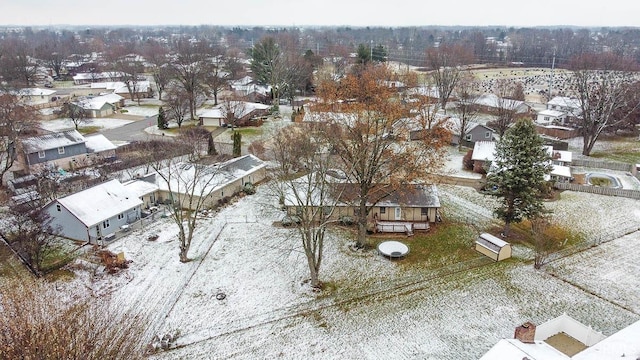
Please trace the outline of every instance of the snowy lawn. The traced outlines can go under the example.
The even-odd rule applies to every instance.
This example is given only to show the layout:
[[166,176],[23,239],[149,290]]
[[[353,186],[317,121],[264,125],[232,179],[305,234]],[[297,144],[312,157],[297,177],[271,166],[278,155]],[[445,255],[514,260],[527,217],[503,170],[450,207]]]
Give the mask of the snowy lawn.
[[[80,128],[91,127],[95,127],[100,129],[117,128],[132,122],[132,120],[119,119],[115,118],[92,118],[88,119],[80,125]],[[62,118],[60,119],[48,120],[40,122],[43,129],[50,131],[61,131],[74,129],[75,127],[73,123],[70,119],[66,118]]]
[[157,115],[160,106],[156,104],[147,104],[137,105],[137,103],[133,103],[126,106],[122,110],[126,110],[125,114],[139,116],[153,116]]
[[[152,322],[145,339],[152,335],[178,331],[177,349],[155,355],[157,359],[200,358],[336,358],[399,359],[430,358],[445,359],[478,358],[500,339],[512,337],[514,328],[525,321],[541,323],[564,312],[606,334],[610,334],[639,319],[640,300],[633,292],[640,284],[637,265],[627,277],[605,261],[620,258],[624,264],[631,264],[639,251],[632,244],[639,234],[611,241],[589,253],[582,253],[551,262],[546,268],[556,276],[533,269],[529,250],[516,246],[516,258],[496,264],[479,254],[460,264],[428,258],[423,262],[390,261],[377,255],[375,251],[353,252],[348,246],[352,241],[350,233],[337,228],[328,234],[321,277],[328,284],[325,293],[313,293],[306,285],[307,267],[294,230],[274,225],[284,214],[274,207],[277,201],[263,184],[256,194],[240,199],[200,223],[190,252],[191,262],[183,264],[178,261],[177,228],[169,219],[162,219],[142,231],[137,230],[108,246],[113,252],[122,252],[132,261],[130,268],[113,277],[91,269],[77,270],[77,278],[65,285],[99,297],[110,296],[123,308],[136,308],[148,314]],[[612,236],[622,231],[629,232],[640,225],[640,205],[637,201],[564,191],[559,201],[548,203],[561,223],[576,227],[590,236]],[[480,229],[493,223],[490,206],[493,200],[469,188],[439,185],[445,218],[471,220]],[[149,233],[159,234],[159,240],[147,241]],[[413,239],[403,238],[410,247]],[[620,285],[610,286],[616,280]]]

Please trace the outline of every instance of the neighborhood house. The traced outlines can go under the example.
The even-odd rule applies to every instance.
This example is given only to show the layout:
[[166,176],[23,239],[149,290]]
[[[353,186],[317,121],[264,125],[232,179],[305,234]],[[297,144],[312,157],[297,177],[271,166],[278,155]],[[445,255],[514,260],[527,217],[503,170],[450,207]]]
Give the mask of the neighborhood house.
[[81,191],[55,200],[44,207],[44,211],[51,217],[51,227],[57,229],[60,236],[76,240],[97,244],[114,238],[117,231],[140,219],[142,202],[135,194],[117,180],[112,180]]

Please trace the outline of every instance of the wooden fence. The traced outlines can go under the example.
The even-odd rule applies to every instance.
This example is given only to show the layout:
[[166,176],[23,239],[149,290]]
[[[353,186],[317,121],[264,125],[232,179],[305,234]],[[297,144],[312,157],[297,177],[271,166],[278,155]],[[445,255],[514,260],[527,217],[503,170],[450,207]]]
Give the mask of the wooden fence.
[[605,161],[601,160],[585,159],[573,159],[571,165],[573,166],[595,168],[607,169],[612,170],[630,172],[634,174],[636,173],[635,167],[633,164],[617,162]]
[[620,189],[616,189],[603,187],[582,185],[570,183],[564,183],[556,182],[554,185],[556,189],[563,190],[568,190],[575,191],[584,192],[602,195],[612,196],[616,196],[629,198],[636,199],[640,200],[640,190]]

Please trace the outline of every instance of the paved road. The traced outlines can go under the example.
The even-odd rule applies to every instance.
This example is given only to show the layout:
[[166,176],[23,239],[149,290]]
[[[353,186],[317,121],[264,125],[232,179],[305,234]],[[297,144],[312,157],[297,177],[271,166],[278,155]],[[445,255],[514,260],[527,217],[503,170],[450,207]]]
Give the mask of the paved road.
[[118,142],[122,141],[127,142],[145,140],[158,135],[153,135],[145,132],[144,129],[150,126],[153,126],[157,124],[156,116],[151,116],[143,119],[135,121],[120,127],[102,130],[102,133],[108,140]]

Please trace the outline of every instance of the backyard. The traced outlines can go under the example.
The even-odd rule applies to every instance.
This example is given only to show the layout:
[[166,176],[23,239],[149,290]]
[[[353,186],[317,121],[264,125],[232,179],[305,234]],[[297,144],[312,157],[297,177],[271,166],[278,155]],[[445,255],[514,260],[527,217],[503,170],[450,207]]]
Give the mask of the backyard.
[[[149,316],[152,322],[141,340],[148,341],[153,334],[177,333],[176,349],[154,355],[157,359],[200,358],[338,358],[399,359],[430,358],[445,359],[478,358],[500,339],[513,337],[513,328],[526,321],[540,323],[565,313],[607,335],[640,319],[640,300],[634,291],[640,283],[640,267],[632,263],[639,250],[631,245],[638,237],[640,206],[635,200],[563,191],[557,201],[547,203],[558,223],[579,231],[589,242],[596,238],[602,245],[555,260],[539,271],[533,270],[531,249],[515,244],[513,258],[497,264],[471,249],[475,233],[496,225],[491,213],[492,200],[470,188],[445,185],[439,186],[445,224],[439,224],[429,232],[406,238],[393,237],[406,243],[412,251],[405,260],[391,261],[372,251],[351,251],[352,232],[346,228],[334,227],[328,234],[321,277],[327,286],[324,292],[314,292],[306,285],[307,269],[295,230],[274,225],[283,216],[267,186],[261,185],[255,195],[241,198],[202,221],[190,252],[192,262],[180,264],[177,254],[176,225],[164,218],[143,230],[136,230],[108,247],[113,253],[123,252],[131,263],[129,268],[113,276],[96,270],[97,266],[84,262],[74,267],[75,278],[56,285],[83,296],[111,299],[124,308],[136,308]],[[146,241],[147,233],[158,233],[157,241]],[[370,238],[373,245],[385,237]]]

